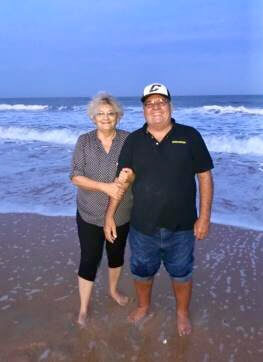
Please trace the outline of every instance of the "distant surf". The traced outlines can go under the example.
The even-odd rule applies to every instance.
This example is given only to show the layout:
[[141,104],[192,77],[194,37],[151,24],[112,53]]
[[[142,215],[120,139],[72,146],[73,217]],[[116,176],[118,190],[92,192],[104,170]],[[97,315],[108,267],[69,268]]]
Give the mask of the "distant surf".
[[[226,114],[230,114],[241,113],[253,115],[263,115],[263,108],[251,108],[243,106],[231,106],[229,105],[225,106],[219,105],[213,104],[215,105],[205,105],[201,107],[179,107],[178,111],[197,112],[201,112],[219,114],[223,115]],[[85,110],[86,106],[70,105],[45,105],[33,104],[29,105],[25,104],[7,104],[3,103],[5,104],[0,104],[0,111],[48,111],[63,111],[72,110],[77,112],[83,110]],[[127,107],[127,111],[133,113],[141,113],[142,110],[140,106]]]
[[39,111],[46,110],[48,109],[48,105],[34,105],[16,104],[0,104],[0,111],[7,111],[11,110],[18,111]]
[[73,132],[69,130],[65,129],[61,130],[57,130],[41,131],[34,129],[23,127],[0,127],[0,139],[26,141],[37,141],[51,143],[68,145],[74,145],[76,142],[78,137],[81,132]]
[[249,108],[242,106],[236,106],[238,107],[232,106],[226,106],[212,105],[209,105],[201,107],[205,112],[211,112],[219,114],[228,114],[243,113],[253,115],[263,115],[263,108]]
[[69,111],[67,110],[75,111],[77,112],[81,110],[85,110],[86,106],[81,106],[61,105],[45,105],[33,104],[29,105],[23,104],[7,104],[3,103],[5,104],[0,104],[0,112],[3,111],[25,111],[29,112],[44,111]]
[[[0,139],[5,140],[10,140],[29,141],[33,142],[35,141],[68,145],[74,145],[76,142],[79,135],[86,132],[86,130],[78,131],[74,131],[66,129],[62,129],[43,131],[25,127],[0,127]],[[248,154],[263,155],[263,139],[258,136],[247,138],[239,138],[229,135],[218,136],[210,135],[204,136],[204,137],[210,151],[215,152],[233,153],[243,155]]]

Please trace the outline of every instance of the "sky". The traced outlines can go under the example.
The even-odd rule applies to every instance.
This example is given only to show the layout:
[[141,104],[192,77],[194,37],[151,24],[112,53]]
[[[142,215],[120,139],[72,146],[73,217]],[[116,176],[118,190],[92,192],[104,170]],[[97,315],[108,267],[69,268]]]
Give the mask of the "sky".
[[0,9],[0,97],[87,96],[91,96],[102,90],[110,92],[116,96],[138,96],[145,85],[155,82],[165,83],[173,95],[246,94],[263,94],[263,0],[103,0],[1,0]]

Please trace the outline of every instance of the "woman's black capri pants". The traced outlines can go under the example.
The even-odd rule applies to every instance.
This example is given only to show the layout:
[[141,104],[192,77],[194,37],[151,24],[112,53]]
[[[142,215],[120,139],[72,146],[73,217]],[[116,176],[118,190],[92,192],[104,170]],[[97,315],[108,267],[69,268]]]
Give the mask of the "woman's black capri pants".
[[[90,281],[95,281],[97,270],[99,266],[103,253],[105,237],[103,227],[88,223],[83,220],[77,211],[77,222],[79,241],[80,241],[81,255],[79,270],[78,275],[83,278]],[[124,255],[127,237],[129,229],[129,223],[117,227],[117,237],[113,244],[106,240],[106,248],[108,260],[108,266],[111,268],[121,267],[124,262]]]

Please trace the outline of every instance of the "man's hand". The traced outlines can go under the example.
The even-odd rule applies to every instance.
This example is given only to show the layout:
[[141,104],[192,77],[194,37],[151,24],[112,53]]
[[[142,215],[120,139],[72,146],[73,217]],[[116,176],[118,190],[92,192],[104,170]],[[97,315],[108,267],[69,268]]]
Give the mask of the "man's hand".
[[104,230],[105,237],[109,242],[114,243],[114,242],[117,237],[116,226],[116,222],[115,224],[114,218],[110,217],[106,217],[105,219]]
[[119,177],[117,179],[121,184],[126,183],[128,183],[129,184],[133,182],[135,178],[135,175],[132,169],[128,168],[123,168],[119,174]]
[[194,234],[196,238],[196,239],[201,240],[205,238],[208,234],[210,223],[210,221],[205,219],[198,218],[195,223],[194,226]]

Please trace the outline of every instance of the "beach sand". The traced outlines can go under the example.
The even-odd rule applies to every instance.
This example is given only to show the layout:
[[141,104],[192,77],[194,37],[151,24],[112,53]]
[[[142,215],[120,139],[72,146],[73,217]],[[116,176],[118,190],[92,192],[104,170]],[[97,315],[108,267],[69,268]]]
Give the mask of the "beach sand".
[[127,247],[126,263],[120,284],[120,289],[134,299],[125,307],[120,307],[107,296],[107,267],[105,258],[102,263],[93,292],[90,311],[89,326],[88,330],[81,330],[75,323],[78,314],[79,302],[76,274],[79,260],[79,249],[74,217],[52,217],[24,214],[0,214],[0,270],[1,274],[0,291],[0,361],[16,362],[43,361],[111,362],[122,361],[184,361],[203,362],[214,361],[263,362],[263,294],[262,290],[263,266],[263,232],[259,232],[222,225],[212,225],[209,237],[205,240],[196,242],[196,262],[191,312],[193,327],[193,335],[186,337],[178,337],[175,325],[175,304],[170,285],[170,279],[162,268],[156,277],[153,291],[151,312],[143,322],[135,326],[127,323],[127,315],[135,306],[134,291],[129,272],[128,260],[129,252]]

